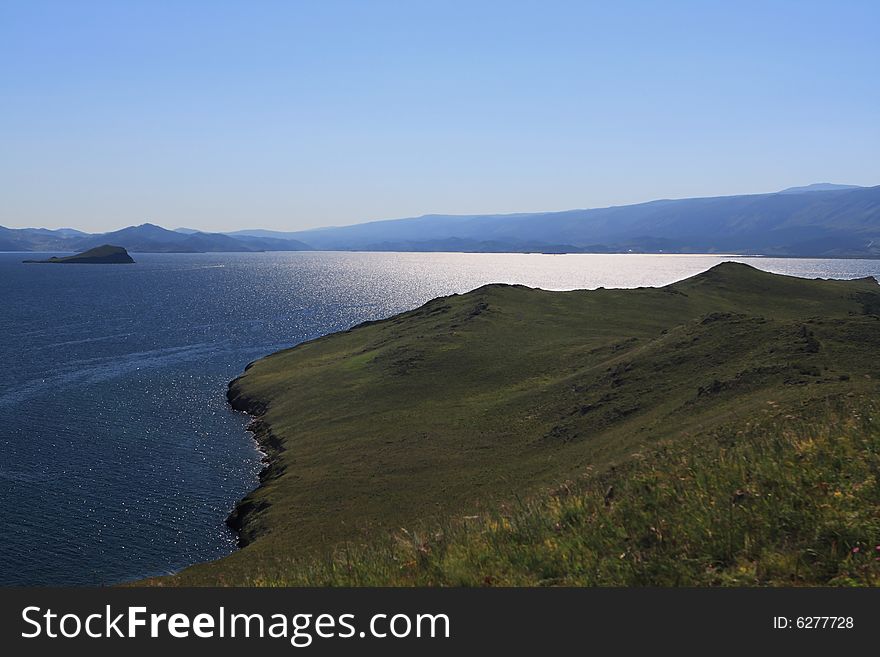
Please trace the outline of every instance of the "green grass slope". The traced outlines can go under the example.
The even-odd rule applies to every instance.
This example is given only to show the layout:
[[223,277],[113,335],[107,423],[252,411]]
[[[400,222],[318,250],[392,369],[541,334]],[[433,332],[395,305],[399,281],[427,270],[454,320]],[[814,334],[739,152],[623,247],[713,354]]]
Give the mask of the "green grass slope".
[[[774,582],[771,566],[755,558],[762,549],[784,563],[782,542],[791,541],[796,565],[810,549],[837,555],[877,539],[876,435],[852,428],[852,404],[872,404],[880,375],[880,288],[874,280],[810,281],[764,273],[742,264],[726,263],[693,278],[663,288],[554,292],[498,284],[431,301],[416,310],[306,343],[255,362],[229,389],[233,405],[256,415],[255,430],[273,457],[260,488],[246,498],[233,516],[246,547],[222,560],[189,568],[163,584],[469,583],[552,583],[649,584]],[[750,505],[766,492],[744,465],[761,462],[760,482],[799,475],[798,444],[813,440],[842,464],[834,476],[860,479],[874,504],[860,511],[873,519],[862,536],[833,537],[836,516],[816,514],[803,505],[798,512],[812,523],[804,536],[786,535],[785,510],[761,501],[766,527],[718,525],[710,509],[729,511],[737,490]],[[817,470],[791,489],[825,482],[828,494],[849,493],[829,472]],[[416,538],[405,547],[389,536],[443,536],[441,551]],[[829,565],[802,581],[825,582],[845,576]],[[656,558],[647,532],[662,535],[666,559]],[[564,501],[548,492],[564,482],[577,492]],[[837,445],[832,427],[846,427],[853,439]],[[516,514],[497,514],[522,499]],[[645,481],[655,493],[633,494]],[[757,421],[773,421],[772,428],[755,429]],[[806,431],[827,425],[825,434]]]
[[449,518],[443,522],[339,546],[321,558],[293,554],[249,583],[276,586],[308,585],[333,586],[537,586],[560,585],[597,586],[751,586],[880,585],[880,430],[876,403],[847,399],[845,403],[825,403],[796,415],[779,413],[773,404],[740,429],[722,428],[659,442],[635,452],[623,465],[602,474],[586,474],[526,501],[516,499],[487,514]]

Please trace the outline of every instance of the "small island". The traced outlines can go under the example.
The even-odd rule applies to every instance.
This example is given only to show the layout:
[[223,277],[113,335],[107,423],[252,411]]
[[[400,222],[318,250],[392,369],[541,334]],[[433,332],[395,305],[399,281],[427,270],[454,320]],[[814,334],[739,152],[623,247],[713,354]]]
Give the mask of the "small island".
[[73,264],[132,264],[135,262],[123,247],[110,245],[103,245],[72,256],[62,257],[52,257],[46,260],[25,260],[24,263],[50,263]]

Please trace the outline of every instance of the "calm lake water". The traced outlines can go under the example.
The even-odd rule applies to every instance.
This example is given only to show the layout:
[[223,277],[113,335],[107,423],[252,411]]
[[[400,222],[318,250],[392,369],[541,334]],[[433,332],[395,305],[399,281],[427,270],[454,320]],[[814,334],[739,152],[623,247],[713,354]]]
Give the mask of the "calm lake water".
[[236,501],[256,485],[261,458],[245,430],[246,418],[227,409],[225,387],[253,359],[310,338],[409,309],[439,295],[464,292],[490,282],[516,283],[551,289],[663,285],[697,273],[725,260],[736,259],[770,271],[808,277],[853,278],[880,274],[880,261],[734,258],[711,256],[329,253],[207,254],[134,254],[137,265],[23,265],[20,260],[32,254],[0,253],[0,496],[4,538],[0,558],[0,584],[106,584],[174,571],[192,563],[217,558],[235,549],[235,537],[225,528],[223,520]]

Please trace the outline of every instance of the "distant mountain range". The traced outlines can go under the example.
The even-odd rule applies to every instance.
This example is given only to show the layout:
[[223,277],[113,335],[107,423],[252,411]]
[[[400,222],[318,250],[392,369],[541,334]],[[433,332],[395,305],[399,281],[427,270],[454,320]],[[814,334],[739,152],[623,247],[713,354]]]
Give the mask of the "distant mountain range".
[[84,251],[106,243],[118,244],[133,252],[193,253],[212,252],[242,252],[311,250],[311,247],[295,239],[276,239],[268,237],[232,236],[220,233],[206,233],[197,231],[183,232],[168,230],[152,224],[147,223],[111,232],[98,234],[90,234],[70,229],[12,229],[0,227],[0,251]]
[[880,187],[837,186],[823,183],[776,193],[655,201],[633,205],[557,212],[498,215],[430,215],[414,218],[380,221],[336,228],[325,228],[285,234],[321,250],[438,250],[453,240],[459,241],[463,250],[577,252],[716,253],[743,253],[788,256],[880,256]]
[[808,192],[823,191],[834,191],[860,189],[860,186],[825,183],[815,183],[810,185],[787,188],[778,193],[785,194],[792,194]]
[[880,186],[868,187],[819,183],[774,193],[655,201],[633,205],[554,212],[493,215],[431,215],[293,232],[252,229],[223,233],[205,233],[184,227],[171,231],[149,223],[95,236],[70,229],[0,229],[0,250],[31,251],[79,251],[106,243],[120,244],[132,252],[298,251],[303,250],[510,252],[581,253],[718,253],[829,257],[880,257]]

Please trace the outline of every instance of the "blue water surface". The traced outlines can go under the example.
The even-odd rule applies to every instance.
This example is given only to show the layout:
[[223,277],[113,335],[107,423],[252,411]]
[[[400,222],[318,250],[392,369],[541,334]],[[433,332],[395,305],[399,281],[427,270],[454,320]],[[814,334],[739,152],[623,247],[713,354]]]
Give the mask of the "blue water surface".
[[[192,563],[217,558],[235,549],[235,537],[223,524],[234,503],[256,485],[262,457],[244,429],[248,418],[227,409],[225,387],[250,361],[281,348],[367,320],[385,317],[444,294],[463,292],[486,283],[504,282],[556,289],[661,285],[692,275],[728,258],[713,256],[328,253],[135,254],[135,265],[24,265],[21,260],[34,254],[0,253],[0,509],[3,533],[0,555],[0,585],[98,585],[172,572]],[[849,278],[880,274],[878,260],[738,259],[768,270],[796,275]]]

